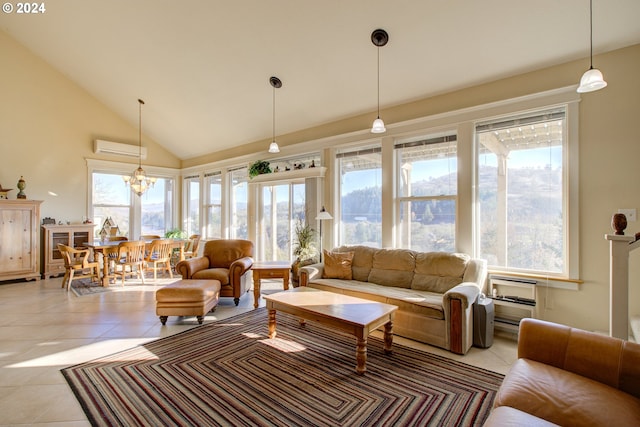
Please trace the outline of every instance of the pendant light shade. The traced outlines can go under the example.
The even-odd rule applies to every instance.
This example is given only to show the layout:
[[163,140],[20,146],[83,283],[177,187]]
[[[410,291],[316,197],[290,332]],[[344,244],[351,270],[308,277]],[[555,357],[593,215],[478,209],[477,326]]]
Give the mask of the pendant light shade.
[[603,88],[607,86],[607,81],[606,83],[600,70],[593,68],[593,4],[592,0],[590,0],[590,67],[583,75],[580,81],[580,84],[577,90],[578,93],[583,93],[592,92]]
[[385,124],[384,124],[383,120],[378,117],[374,121],[372,126],[371,133],[384,133],[386,130]]
[[604,79],[602,74],[600,70],[593,68],[589,68],[583,75],[580,81],[580,85],[577,90],[578,93],[585,93],[595,91],[603,88],[607,86],[607,82]]
[[273,136],[272,141],[269,146],[268,153],[278,153],[280,150],[275,138],[275,113],[276,109],[275,96],[275,89],[282,87],[282,83],[280,79],[272,75],[269,80],[270,83],[273,88],[273,110],[272,108],[273,114],[273,128],[272,126],[273,131],[272,136]]
[[153,187],[157,179],[152,177],[147,177],[146,173],[141,166],[142,153],[141,152],[141,115],[142,105],[144,105],[144,101],[138,98],[139,106],[139,166],[131,175],[123,176],[123,178],[125,185],[129,185],[132,191],[139,196],[145,193],[149,188]]
[[377,51],[377,117],[374,121],[371,129],[371,133],[384,133],[386,130],[385,125],[383,121],[380,117],[380,50],[379,48],[386,45],[389,39],[389,37],[386,31],[382,29],[375,29],[371,35],[371,39],[373,44],[378,48]]

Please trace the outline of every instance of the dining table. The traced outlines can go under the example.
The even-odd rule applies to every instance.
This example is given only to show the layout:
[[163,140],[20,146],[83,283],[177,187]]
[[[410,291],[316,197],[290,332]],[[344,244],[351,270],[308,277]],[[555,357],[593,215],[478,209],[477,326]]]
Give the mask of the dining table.
[[[108,260],[109,254],[114,254],[118,252],[118,246],[123,241],[98,240],[100,239],[82,243],[82,246],[93,249],[94,253],[100,254],[102,259],[102,272],[101,283],[103,287],[108,287],[112,276],[109,273],[109,262]],[[172,241],[172,249],[179,249],[179,261],[184,260],[184,245],[187,239],[167,239]],[[144,240],[147,247],[151,246],[152,240]]]

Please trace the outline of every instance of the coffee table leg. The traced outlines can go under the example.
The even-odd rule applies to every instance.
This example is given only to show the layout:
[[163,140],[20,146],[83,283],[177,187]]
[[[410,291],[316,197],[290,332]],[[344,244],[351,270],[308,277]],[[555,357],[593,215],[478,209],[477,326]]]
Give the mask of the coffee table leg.
[[388,321],[384,326],[384,352],[387,354],[392,354],[393,350],[392,351],[393,338],[392,325],[392,321]]
[[269,309],[268,314],[268,318],[269,338],[271,338],[272,339],[276,337],[276,310],[272,309]]
[[260,295],[261,291],[261,284],[260,273],[256,270],[253,271],[253,275],[254,299],[254,308],[258,308]]
[[367,349],[367,337],[363,338],[357,337],[356,352],[356,358],[357,362],[356,371],[358,375],[364,375],[366,371]]

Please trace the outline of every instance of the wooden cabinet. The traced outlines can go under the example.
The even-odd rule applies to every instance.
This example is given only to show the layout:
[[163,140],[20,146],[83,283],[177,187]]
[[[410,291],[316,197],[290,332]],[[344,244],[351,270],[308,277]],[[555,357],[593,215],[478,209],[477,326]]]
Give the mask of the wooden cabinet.
[[82,224],[80,225],[43,225],[41,234],[42,244],[42,258],[41,262],[42,270],[42,277],[45,279],[65,273],[64,262],[57,245],[62,244],[76,248],[82,246],[84,243],[93,241],[94,228],[94,224]]
[[0,203],[0,280],[29,279],[40,280],[39,262],[38,227],[40,220],[40,206],[43,201],[24,200],[20,199],[12,200],[2,199]]

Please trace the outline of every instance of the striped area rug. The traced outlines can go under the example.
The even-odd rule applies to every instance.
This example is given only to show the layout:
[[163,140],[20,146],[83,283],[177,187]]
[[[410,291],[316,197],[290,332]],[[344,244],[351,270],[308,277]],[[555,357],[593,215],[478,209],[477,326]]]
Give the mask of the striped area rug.
[[268,339],[266,308],[260,309],[208,324],[122,352],[61,370],[92,424],[99,426],[347,426],[411,425],[466,426],[481,425],[488,415],[497,389],[502,381],[503,375],[396,344],[392,356],[384,353],[382,339],[369,337],[366,376],[355,374],[355,338],[311,322],[301,329],[296,318],[278,312],[277,338]]

